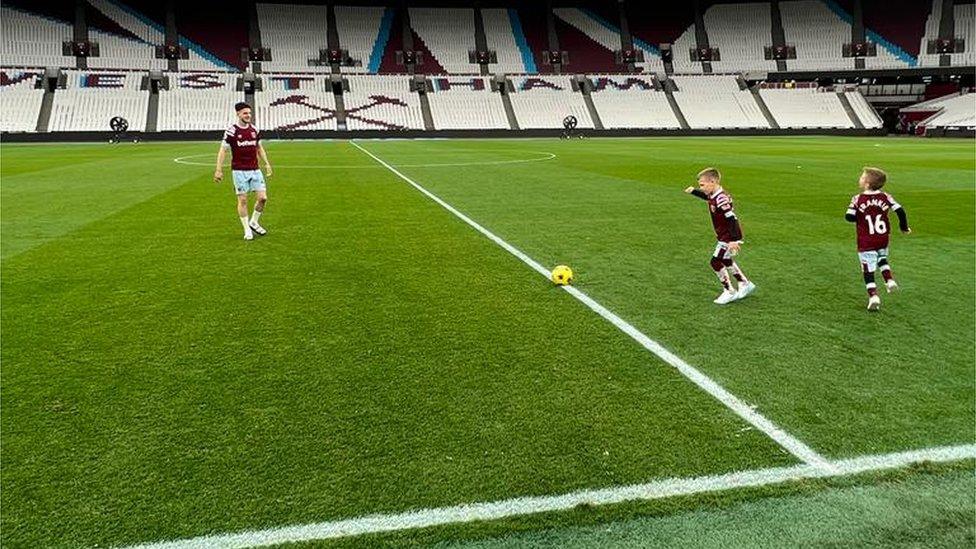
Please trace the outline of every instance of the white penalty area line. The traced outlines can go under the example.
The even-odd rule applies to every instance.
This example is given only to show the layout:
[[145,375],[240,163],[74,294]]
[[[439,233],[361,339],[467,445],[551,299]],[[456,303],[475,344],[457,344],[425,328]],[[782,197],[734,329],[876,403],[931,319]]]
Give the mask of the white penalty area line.
[[603,505],[644,500],[652,500],[745,488],[766,486],[800,480],[835,477],[904,467],[925,462],[948,462],[976,458],[976,444],[926,449],[832,461],[830,469],[805,464],[683,479],[669,479],[643,484],[573,492],[561,495],[530,497],[419,510],[396,514],[379,514],[350,519],[224,534],[218,534],[132,546],[127,549],[235,549],[341,538],[479,521],[495,520],[539,513],[565,511],[584,505]]
[[[580,290],[571,286],[561,286],[564,290],[629,336],[646,349],[664,361],[754,427],[767,435],[784,449],[808,465],[830,470],[831,463],[807,445],[775,424],[699,370],[689,364]],[[354,141],[350,141],[351,144],[486,237],[522,261],[541,275],[549,279],[550,271],[530,257],[467,216]]]

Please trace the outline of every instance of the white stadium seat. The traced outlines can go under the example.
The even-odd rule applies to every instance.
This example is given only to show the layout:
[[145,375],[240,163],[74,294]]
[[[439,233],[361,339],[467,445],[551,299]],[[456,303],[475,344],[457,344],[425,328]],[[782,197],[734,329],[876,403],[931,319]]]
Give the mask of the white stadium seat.
[[144,131],[146,124],[149,96],[148,90],[141,90],[140,85],[146,73],[134,72],[110,72],[66,70],[65,74],[66,78],[66,87],[55,91],[49,127],[49,131],[110,131],[110,119],[119,115],[128,121],[130,130]]
[[667,100],[666,93],[654,89],[652,77],[636,75],[591,75],[590,79],[594,82],[594,89],[591,93],[591,98],[605,128],[611,129],[622,128],[680,128],[679,123]]
[[[710,45],[719,49],[721,60],[712,62],[713,72],[759,71],[771,71],[776,69],[775,61],[764,59],[764,47],[771,44],[771,9],[769,3],[747,3],[743,4],[720,4],[711,6],[703,15]],[[675,56],[682,53],[687,56],[686,52],[676,52]]]
[[9,82],[0,88],[0,131],[9,132],[34,132],[37,126],[44,90],[35,87],[42,73],[31,71],[3,70]]
[[445,70],[451,74],[478,74],[479,65],[469,63],[468,52],[475,49],[474,10],[461,8],[409,8],[411,26],[424,43],[429,51]]
[[769,124],[749,90],[740,90],[737,80],[734,76],[722,75],[704,75],[700,76],[678,76],[672,77],[679,91],[674,92],[674,97],[691,128],[768,128]]
[[801,89],[761,89],[760,94],[775,119],[782,128],[851,128],[853,125],[836,93],[819,88],[803,88]]
[[[209,131],[224,130],[236,121],[234,105],[244,100],[244,92],[236,90],[238,75],[230,73],[169,73],[170,90],[160,90],[159,99],[158,130],[163,131]],[[262,122],[255,118],[255,125],[263,129]]]
[[487,8],[482,10],[482,15],[488,50],[495,50],[497,57],[497,63],[489,66],[493,72],[508,73],[522,73],[535,72],[533,55],[526,44],[519,45],[519,40],[524,40],[524,36],[520,39],[513,25],[513,20],[518,21],[517,11],[513,9]]
[[854,59],[843,57],[843,44],[851,42],[852,33],[851,25],[829,9],[825,3],[818,0],[794,0],[779,3],[786,42],[795,45],[797,58],[787,60],[787,67],[792,70],[810,70],[832,68],[854,68]]
[[350,90],[344,94],[344,104],[347,115],[347,127],[351,130],[371,130],[424,129],[424,124],[419,95],[410,91],[410,77],[401,75],[350,75],[348,78]]
[[337,121],[335,115],[335,97],[327,76],[266,74],[264,78],[264,90],[255,94],[255,122],[263,130],[280,130],[284,131],[303,130],[337,130]]
[[62,55],[62,42],[72,40],[73,29],[70,24],[25,12],[2,5],[0,9],[0,24],[2,51],[2,62],[4,66],[15,67],[51,67],[74,66],[75,58]]
[[431,111],[435,129],[506,129],[510,128],[504,109],[500,92],[491,92],[490,82],[487,78],[477,77],[432,77],[434,92],[428,94]]
[[261,61],[263,71],[292,72],[330,72],[329,65],[314,65],[309,61],[318,59],[320,50],[327,49],[327,6],[257,3],[258,20],[261,32],[262,45],[271,50],[272,61]]
[[354,7],[346,6],[335,6],[335,14],[337,31],[341,48],[347,50],[350,57],[361,64],[353,67],[343,67],[342,72],[375,72],[370,70],[370,61],[375,59],[377,69],[379,60],[382,55],[385,44],[378,44],[386,9],[381,7],[359,6]]
[[579,128],[593,128],[593,122],[584,102],[582,94],[572,90],[570,76],[553,77],[533,76],[512,78],[516,91],[510,95],[513,109],[520,128],[524,129],[535,128],[562,128],[564,117],[571,115],[576,117]]

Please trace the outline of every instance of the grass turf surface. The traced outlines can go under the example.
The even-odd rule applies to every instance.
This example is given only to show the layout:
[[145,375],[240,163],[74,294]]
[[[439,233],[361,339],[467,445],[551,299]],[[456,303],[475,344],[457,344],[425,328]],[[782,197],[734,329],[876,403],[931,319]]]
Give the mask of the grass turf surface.
[[[229,184],[214,187],[207,167],[172,163],[173,156],[205,155],[188,161],[210,164],[213,144],[3,146],[0,193],[2,237],[2,526],[4,545],[82,545],[127,543],[485,500],[787,464],[795,460],[615,329],[345,142],[267,144],[276,169],[266,221],[271,236],[249,244],[240,240]],[[830,458],[973,441],[974,219],[973,155],[969,142],[850,139],[721,139],[698,139],[361,142],[364,146],[545,265],[572,264],[581,288]],[[893,239],[891,264],[905,291],[888,299],[880,315],[867,315],[850,226],[841,218],[863,163],[888,168],[891,191],[907,209],[916,235]],[[704,163],[722,167],[747,234],[741,265],[761,288],[753,298],[723,310],[711,304],[717,284],[706,266],[712,239],[702,203],[679,192]]]

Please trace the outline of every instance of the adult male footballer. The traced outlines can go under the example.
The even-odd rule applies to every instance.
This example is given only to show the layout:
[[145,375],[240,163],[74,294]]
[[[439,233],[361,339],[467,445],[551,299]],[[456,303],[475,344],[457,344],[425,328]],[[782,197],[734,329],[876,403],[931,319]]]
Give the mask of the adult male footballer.
[[[260,132],[252,123],[252,107],[243,101],[234,105],[239,121],[226,130],[217,157],[214,181],[218,183],[223,180],[223,166],[227,149],[231,150],[232,159],[231,163],[234,185],[237,196],[237,209],[244,232],[244,240],[253,240],[255,234],[264,235],[268,232],[258,223],[267,203],[267,194],[265,176],[259,169],[258,158],[262,160],[265,168],[266,176],[270,178],[273,172],[267,155],[260,141]],[[253,212],[248,218],[248,192],[254,192],[256,196]]]

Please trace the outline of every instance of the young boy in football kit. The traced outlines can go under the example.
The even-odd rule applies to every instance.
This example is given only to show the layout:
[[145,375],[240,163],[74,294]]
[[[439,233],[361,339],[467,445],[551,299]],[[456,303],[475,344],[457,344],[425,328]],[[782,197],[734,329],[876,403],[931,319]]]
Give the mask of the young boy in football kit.
[[887,180],[887,174],[878,168],[864,167],[858,182],[861,192],[853,196],[845,216],[845,220],[856,224],[858,254],[869,299],[867,306],[868,310],[875,311],[879,310],[881,302],[875,281],[875,271],[880,268],[888,293],[894,291],[898,286],[893,277],[888,259],[888,250],[890,234],[889,211],[894,211],[898,217],[900,230],[907,235],[911,232],[904,208],[889,194],[881,191]]
[[[698,190],[692,186],[686,187],[685,192],[705,200],[708,204],[713,226],[718,240],[710,264],[717,276],[723,288],[723,292],[715,299],[713,303],[723,305],[750,295],[756,288],[755,284],[748,280],[733,258],[738,252],[743,241],[741,228],[733,208],[732,197],[721,187],[721,174],[717,168],[707,168],[698,173]],[[734,288],[731,281],[732,276],[737,280],[738,288]]]

